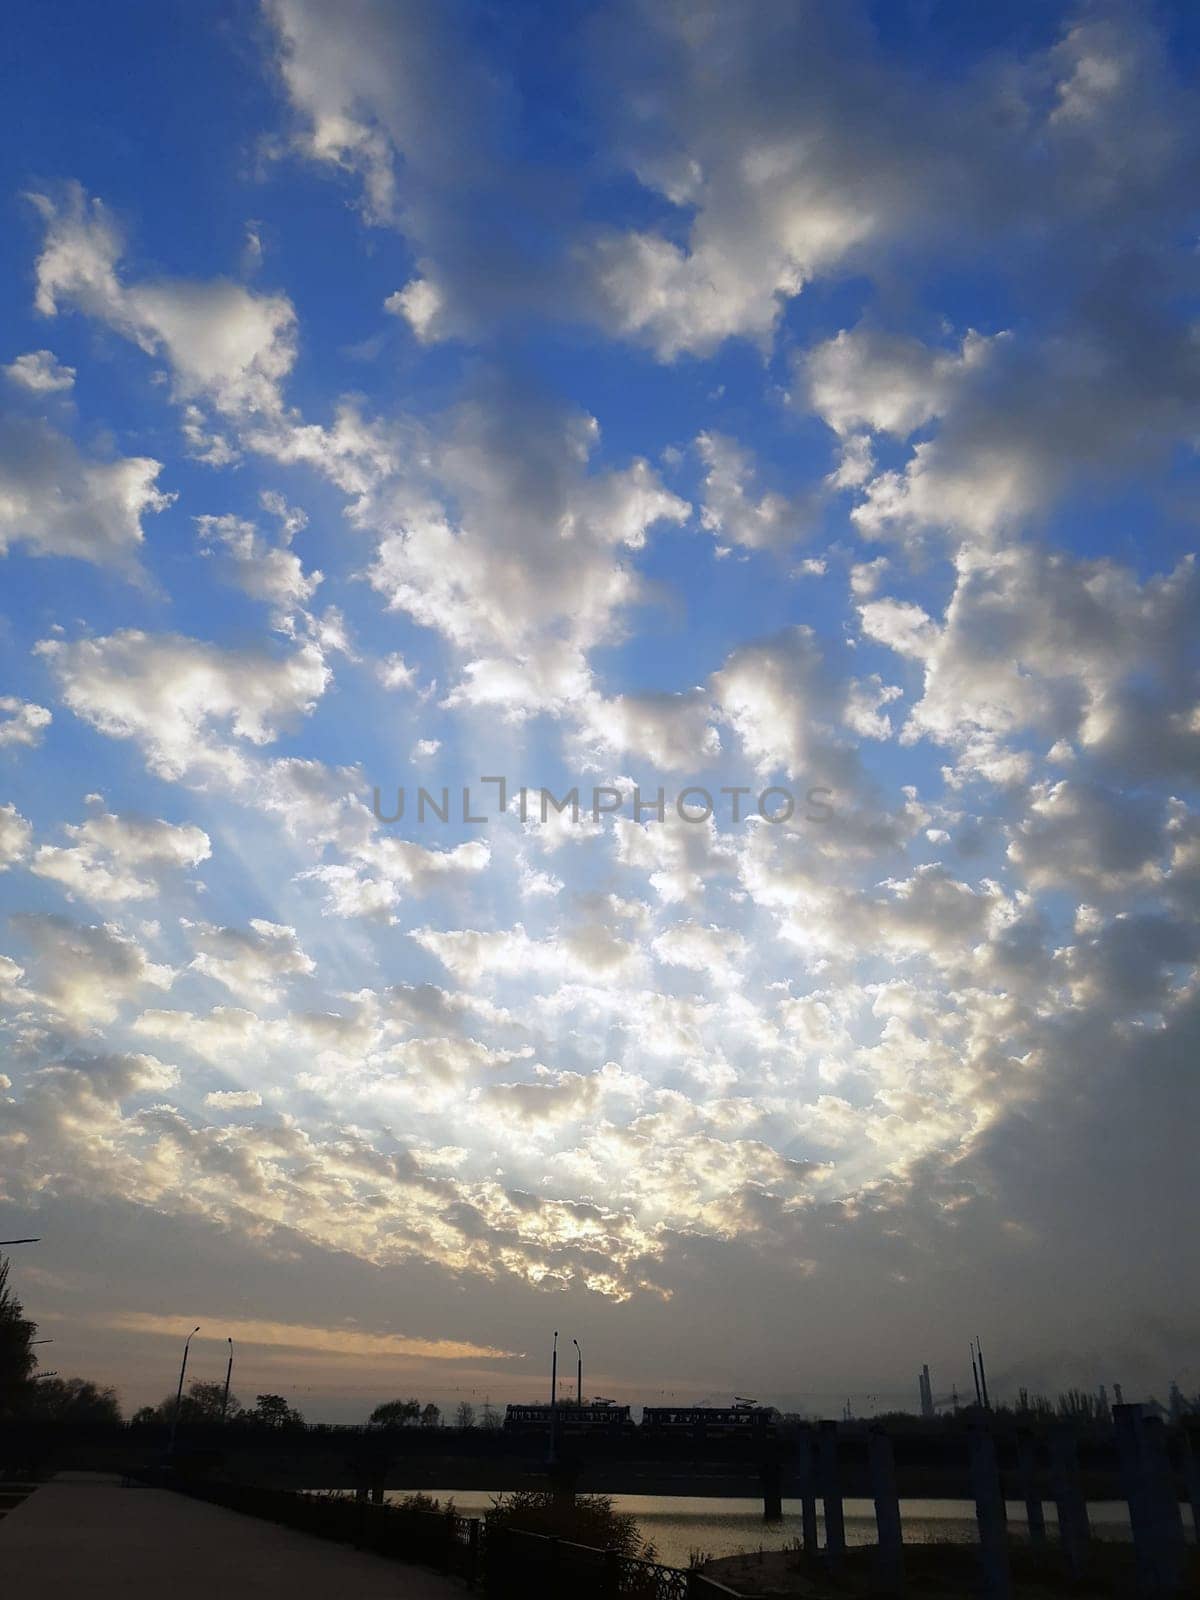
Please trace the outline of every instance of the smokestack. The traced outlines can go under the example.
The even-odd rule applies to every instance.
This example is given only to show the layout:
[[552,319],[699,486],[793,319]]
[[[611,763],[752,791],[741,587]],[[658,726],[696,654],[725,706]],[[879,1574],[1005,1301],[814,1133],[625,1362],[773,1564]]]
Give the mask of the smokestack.
[[924,1418],[929,1419],[935,1415],[929,1366],[925,1364],[922,1369],[919,1384],[921,1399],[921,1413]]
[[982,1388],[982,1396],[984,1408],[989,1411],[991,1410],[981,1345],[977,1335],[976,1343],[979,1365],[979,1376]]

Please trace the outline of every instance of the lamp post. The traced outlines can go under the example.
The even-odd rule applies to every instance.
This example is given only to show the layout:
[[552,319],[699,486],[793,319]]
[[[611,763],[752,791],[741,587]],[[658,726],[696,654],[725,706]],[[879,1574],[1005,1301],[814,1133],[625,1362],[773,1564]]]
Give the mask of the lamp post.
[[168,1457],[173,1456],[182,1400],[182,1395],[191,1338],[200,1330],[198,1324],[187,1337],[184,1347],[178,1384],[177,1393],[168,1446]]
[[558,1331],[555,1329],[553,1337],[550,1412],[549,1451],[549,1460],[552,1465],[556,1458],[557,1400],[557,1349]]
[[581,1348],[577,1339],[572,1340],[577,1352],[577,1405],[582,1408],[582,1353]]
[[223,1424],[226,1420],[229,1401],[231,1377],[233,1362],[233,1343],[230,1336],[227,1341],[229,1346],[226,1378],[224,1388],[221,1418]]

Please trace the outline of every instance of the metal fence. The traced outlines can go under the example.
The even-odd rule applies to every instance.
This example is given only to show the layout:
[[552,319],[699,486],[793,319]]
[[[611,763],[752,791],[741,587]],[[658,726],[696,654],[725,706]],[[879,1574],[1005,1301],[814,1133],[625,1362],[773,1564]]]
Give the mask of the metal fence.
[[716,1600],[736,1593],[694,1571],[668,1567],[610,1550],[601,1550],[549,1536],[492,1526],[487,1535],[486,1574],[488,1600],[526,1600],[530,1594],[570,1594],[573,1600]]
[[392,1559],[404,1560],[477,1581],[481,1571],[481,1526],[478,1520],[465,1518],[451,1511],[423,1511],[399,1506],[377,1505],[348,1495],[304,1493],[201,1478],[171,1476],[163,1480],[165,1486],[222,1507],[275,1522],[311,1535],[349,1544]]

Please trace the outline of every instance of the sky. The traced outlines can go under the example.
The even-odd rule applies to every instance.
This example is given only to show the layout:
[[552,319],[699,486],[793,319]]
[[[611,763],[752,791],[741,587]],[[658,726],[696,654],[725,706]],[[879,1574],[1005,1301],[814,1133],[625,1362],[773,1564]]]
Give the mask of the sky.
[[825,1415],[915,1402],[923,1362],[939,1396],[970,1387],[968,1340],[982,1337],[993,1392],[1121,1382],[1126,1395],[1200,1389],[1200,1261],[1195,1232],[1200,872],[1197,522],[1199,31],[1187,5],[819,3],[221,0],[194,7],[45,0],[8,10],[0,177],[0,1236],[39,1234],[13,1268],[54,1370],[115,1383],[130,1406],[169,1392],[188,1328],[195,1377],[222,1377],[230,1337],[238,1392],[283,1391],[311,1417],[352,1421],[392,1394],[501,1403],[544,1394],[552,1330],[584,1346],[587,1390],[634,1403],[747,1395]]

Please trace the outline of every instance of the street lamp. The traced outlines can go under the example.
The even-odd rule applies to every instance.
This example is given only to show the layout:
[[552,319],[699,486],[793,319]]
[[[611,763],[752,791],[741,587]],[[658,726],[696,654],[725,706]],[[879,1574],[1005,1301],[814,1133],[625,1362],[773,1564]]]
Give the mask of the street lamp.
[[577,1405],[582,1407],[582,1353],[581,1348],[577,1339],[573,1338],[572,1341],[576,1349],[578,1358],[577,1365]]
[[173,1455],[181,1407],[183,1387],[191,1339],[200,1329],[198,1324],[187,1337],[184,1347],[178,1384],[177,1393],[168,1446],[168,1456]]
[[225,1382],[221,1416],[222,1424],[226,1421],[227,1411],[229,1402],[230,1388],[233,1360],[233,1342],[230,1336],[227,1341],[229,1347],[227,1369]]
[[556,1461],[557,1408],[557,1347],[558,1333],[556,1329],[553,1337],[549,1439],[548,1460],[552,1464]]

